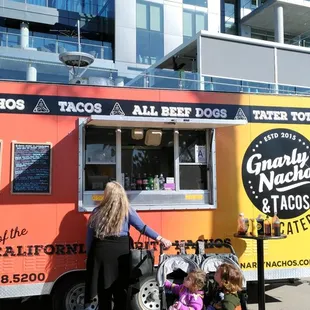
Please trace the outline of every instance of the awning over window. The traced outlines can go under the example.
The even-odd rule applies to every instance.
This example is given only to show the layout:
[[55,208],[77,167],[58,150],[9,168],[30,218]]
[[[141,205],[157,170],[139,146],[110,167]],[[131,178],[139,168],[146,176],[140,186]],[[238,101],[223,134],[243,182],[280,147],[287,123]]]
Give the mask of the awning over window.
[[117,127],[122,128],[126,127],[133,128],[165,128],[188,129],[194,129],[215,128],[232,126],[243,125],[247,124],[247,120],[239,120],[217,119],[212,119],[176,118],[148,117],[117,116],[91,115],[87,120],[86,124],[88,125],[102,127]]

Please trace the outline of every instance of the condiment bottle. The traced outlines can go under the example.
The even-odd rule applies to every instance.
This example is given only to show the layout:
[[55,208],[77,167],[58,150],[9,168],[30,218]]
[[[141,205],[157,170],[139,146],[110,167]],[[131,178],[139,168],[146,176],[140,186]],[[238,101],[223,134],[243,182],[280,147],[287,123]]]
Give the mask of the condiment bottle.
[[248,223],[247,235],[250,236],[252,235],[252,224],[253,226],[251,219],[250,220],[249,218]]
[[257,219],[257,227],[258,235],[264,235],[264,219],[263,219],[261,214],[260,214]]
[[251,219],[252,225],[252,236],[254,237],[258,237],[257,223],[256,219]]
[[142,190],[142,187],[143,181],[140,175],[140,173],[139,173],[136,180],[136,189],[138,190]]
[[264,222],[264,231],[266,236],[271,236],[271,224],[269,218],[268,214]]
[[273,235],[275,236],[279,236],[281,235],[280,228],[280,221],[277,215],[277,212],[275,212],[274,215],[272,222],[274,223],[272,223],[272,227]]
[[155,175],[154,182],[154,190],[159,190],[160,189],[159,186],[159,180],[158,175]]
[[240,235],[245,235],[246,233],[246,227],[245,223],[244,214],[242,213],[240,213],[238,219],[237,233]]
[[154,190],[154,180],[151,174],[150,173],[148,180],[148,184],[149,190]]
[[249,219],[248,218],[244,218],[245,228],[245,233],[246,235],[249,229]]

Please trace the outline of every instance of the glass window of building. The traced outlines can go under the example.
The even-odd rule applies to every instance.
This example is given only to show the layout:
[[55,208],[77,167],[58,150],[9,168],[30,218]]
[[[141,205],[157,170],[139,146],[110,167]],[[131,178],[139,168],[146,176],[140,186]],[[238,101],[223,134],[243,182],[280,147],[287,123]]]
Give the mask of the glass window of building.
[[221,1],[225,2],[221,4],[224,5],[223,9],[225,9],[221,11],[221,19],[222,29],[221,31],[226,33],[228,34],[232,34],[237,35],[236,20],[236,0],[223,0]]
[[162,30],[162,25],[161,27],[162,20],[161,11],[161,7],[152,5],[150,5],[150,30],[153,31],[161,32]]
[[208,0],[183,0],[183,4],[193,5],[194,6],[207,7],[208,5]]
[[136,33],[137,59],[136,58],[137,63],[150,64],[154,63],[164,56],[164,47],[163,24],[163,9],[162,5],[154,3],[143,1],[138,1],[136,9],[136,17],[137,29]]
[[258,6],[258,0],[251,0],[251,8],[254,9]]
[[[76,12],[86,14],[90,14],[96,16],[100,16],[110,18],[114,18],[115,13],[114,4],[115,0],[76,0],[72,1],[56,0],[25,0],[24,2],[28,4],[43,6],[46,6],[66,11]],[[19,0],[14,0],[17,2],[22,2]]]
[[208,17],[207,13],[199,12],[198,11],[184,10],[183,13],[183,35],[184,41],[185,41],[192,37],[201,30],[208,30]]
[[193,29],[193,24],[194,16],[193,12],[185,11],[183,13],[183,36],[192,37],[193,35],[194,30]]
[[147,4],[145,3],[138,3],[137,1],[137,10],[136,14],[137,14],[136,20],[137,28],[143,29],[147,30]]

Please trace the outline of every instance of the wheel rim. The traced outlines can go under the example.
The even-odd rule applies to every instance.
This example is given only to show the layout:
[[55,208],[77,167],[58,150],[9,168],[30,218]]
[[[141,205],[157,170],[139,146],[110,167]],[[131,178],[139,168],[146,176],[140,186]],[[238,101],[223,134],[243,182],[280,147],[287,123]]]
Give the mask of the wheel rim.
[[146,310],[160,309],[160,302],[158,284],[155,279],[153,280],[149,280],[143,283],[138,294],[139,294],[139,304],[141,305],[141,309]]
[[[71,289],[66,296],[65,303],[65,305],[67,310],[84,310],[84,296],[85,288],[84,284],[80,283],[72,287]],[[93,310],[97,309],[97,298],[95,298],[93,303],[90,305],[88,309],[93,309]]]

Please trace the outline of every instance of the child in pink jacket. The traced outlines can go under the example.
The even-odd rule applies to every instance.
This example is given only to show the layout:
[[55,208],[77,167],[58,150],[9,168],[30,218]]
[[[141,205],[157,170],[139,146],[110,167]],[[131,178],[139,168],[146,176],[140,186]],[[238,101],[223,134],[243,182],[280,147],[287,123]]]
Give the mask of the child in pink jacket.
[[164,284],[166,289],[171,290],[173,294],[179,295],[179,301],[175,302],[174,305],[169,308],[169,310],[176,310],[174,309],[183,310],[189,310],[187,309],[196,310],[203,310],[203,297],[204,293],[200,290],[204,287],[206,279],[206,273],[201,270],[196,270],[189,273],[185,279],[182,285],[178,285],[166,280]]

